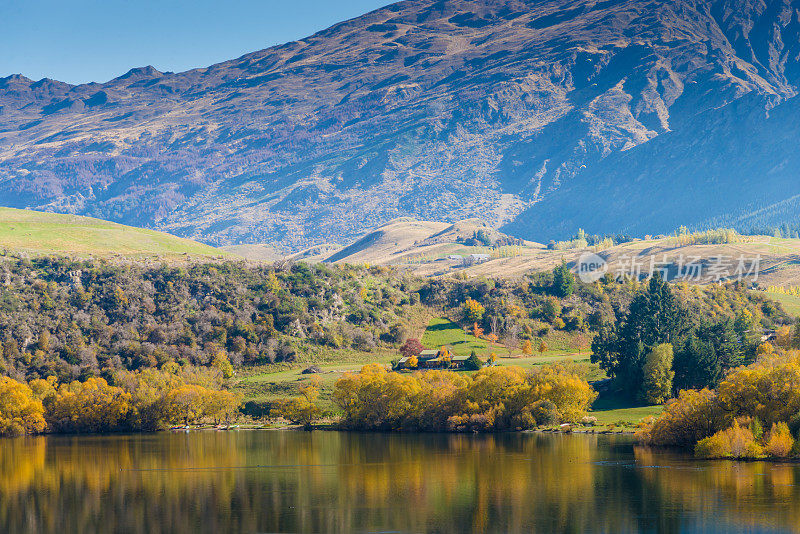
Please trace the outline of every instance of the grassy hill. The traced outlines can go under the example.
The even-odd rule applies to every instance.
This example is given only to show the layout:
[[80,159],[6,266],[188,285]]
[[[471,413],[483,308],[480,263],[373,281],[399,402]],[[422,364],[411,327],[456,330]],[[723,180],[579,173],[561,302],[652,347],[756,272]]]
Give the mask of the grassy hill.
[[101,256],[114,255],[134,256],[141,255],[185,255],[216,256],[225,255],[225,252],[210,246],[157,231],[131,227],[87,217],[47,213],[7,208],[0,208],[0,249],[37,254],[97,255]]

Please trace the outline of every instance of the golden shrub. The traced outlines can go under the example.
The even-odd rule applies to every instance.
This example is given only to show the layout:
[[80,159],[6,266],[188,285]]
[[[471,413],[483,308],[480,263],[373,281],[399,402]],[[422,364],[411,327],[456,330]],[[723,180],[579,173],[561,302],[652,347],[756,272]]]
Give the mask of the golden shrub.
[[778,458],[784,458],[789,456],[794,446],[794,439],[786,423],[782,422],[778,423],[774,423],[768,435],[766,444],[764,450],[770,456]]
[[741,425],[735,420],[732,426],[698,442],[695,448],[696,457],[711,459],[718,458],[757,458],[763,455],[763,449],[757,442],[751,430]]

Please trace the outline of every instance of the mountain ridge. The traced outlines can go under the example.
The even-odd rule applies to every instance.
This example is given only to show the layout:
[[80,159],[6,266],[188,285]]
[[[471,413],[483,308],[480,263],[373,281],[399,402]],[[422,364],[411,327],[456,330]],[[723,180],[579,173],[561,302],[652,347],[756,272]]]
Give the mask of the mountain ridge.
[[[142,66],[106,83],[74,86],[46,79],[34,82],[19,76],[0,79],[0,195],[5,205],[95,216],[134,225],[144,225],[217,244],[269,242],[296,250],[327,242],[345,242],[402,215],[451,222],[478,216],[514,235],[539,241],[568,236],[580,225],[591,233],[673,229],[672,219],[697,225],[720,220],[736,222],[800,193],[795,177],[800,164],[790,155],[777,171],[768,135],[791,130],[800,72],[800,0],[617,0],[451,1],[407,0],[341,23],[309,37],[204,68],[174,74]],[[742,126],[761,132],[749,173],[768,179],[756,201],[738,173],[726,183],[725,176],[754,142]],[[756,222],[793,222],[797,216],[773,211]],[[732,188],[727,203],[717,208],[719,186]],[[681,184],[681,192],[658,186],[661,179]],[[685,155],[682,167],[670,159],[675,152]],[[781,146],[790,147],[795,136],[785,135]],[[648,214],[652,207],[670,220]],[[785,118],[769,121],[772,111]]]

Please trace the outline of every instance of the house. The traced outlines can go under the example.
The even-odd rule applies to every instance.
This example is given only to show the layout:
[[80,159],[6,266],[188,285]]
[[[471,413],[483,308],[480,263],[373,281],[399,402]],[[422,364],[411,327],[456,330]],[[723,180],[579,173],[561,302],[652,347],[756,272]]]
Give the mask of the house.
[[[461,368],[468,357],[453,356],[445,358],[442,350],[423,350],[417,357],[417,369],[438,369]],[[395,369],[399,370],[411,368],[407,365],[410,358],[404,357],[398,361]]]
[[464,258],[462,255],[452,254],[454,255],[448,255],[447,258],[448,260],[455,261],[463,262]]
[[491,256],[488,254],[471,254],[466,256],[463,261],[465,265],[474,265],[483,263],[487,262],[491,260]]
[[466,363],[470,356],[452,356],[451,361],[450,368],[455,369],[461,369],[465,368]]
[[432,369],[438,369],[445,368],[444,361],[442,358],[442,350],[423,350],[418,357],[419,363],[419,368]]
[[[435,368],[436,363],[439,359],[439,350],[424,350],[416,357],[417,361],[417,365],[413,369],[432,368]],[[412,369],[409,365],[410,357],[401,357],[398,361],[395,367],[396,370],[408,369]]]

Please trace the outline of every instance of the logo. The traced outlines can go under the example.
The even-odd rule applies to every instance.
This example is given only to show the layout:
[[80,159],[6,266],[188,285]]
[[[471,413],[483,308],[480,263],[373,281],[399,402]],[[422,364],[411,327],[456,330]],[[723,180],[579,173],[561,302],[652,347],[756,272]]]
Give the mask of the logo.
[[594,253],[587,252],[580,256],[577,265],[577,273],[580,280],[586,283],[594,282],[599,280],[605,275],[608,270],[608,264],[604,258]]

